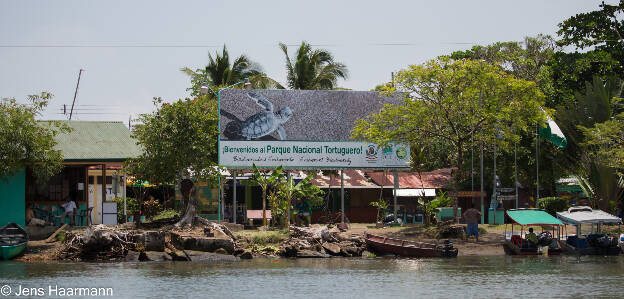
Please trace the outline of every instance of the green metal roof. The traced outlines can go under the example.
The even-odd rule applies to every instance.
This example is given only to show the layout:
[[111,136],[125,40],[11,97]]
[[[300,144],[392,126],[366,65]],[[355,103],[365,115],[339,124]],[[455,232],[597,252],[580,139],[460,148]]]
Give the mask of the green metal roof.
[[507,215],[516,223],[522,225],[563,225],[563,223],[559,220],[546,212],[542,210],[519,209],[517,210],[508,210]]
[[141,148],[136,144],[136,140],[131,138],[129,129],[122,122],[102,121],[62,121],[73,129],[71,132],[57,135],[55,138],[58,143],[54,149],[61,150],[65,161],[114,162],[124,161],[128,158],[138,156],[141,152]]

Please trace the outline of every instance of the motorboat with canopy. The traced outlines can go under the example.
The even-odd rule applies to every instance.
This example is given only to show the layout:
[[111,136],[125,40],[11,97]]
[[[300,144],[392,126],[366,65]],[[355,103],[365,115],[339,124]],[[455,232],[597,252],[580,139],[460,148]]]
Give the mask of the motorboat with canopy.
[[[566,224],[574,225],[576,228],[576,235],[567,236],[565,240],[560,240],[560,246],[564,251],[583,255],[617,255],[622,251],[618,245],[618,238],[607,234],[602,234],[602,224],[618,224],[618,228],[622,222],[620,218],[603,211],[584,206],[572,207],[563,212],[557,212],[557,218],[561,220]],[[591,229],[589,234],[582,234],[582,225],[591,225]]]
[[[558,244],[557,239],[561,234],[561,229],[564,224],[558,219],[547,213],[546,211],[537,209],[512,209],[505,212],[511,220],[511,231],[507,232],[507,224],[505,227],[505,249],[508,254],[523,255],[535,255],[542,254],[557,255],[561,253],[561,249]],[[526,238],[525,227],[541,227],[542,232],[536,235],[537,243],[532,242]],[[514,227],[520,225],[520,230],[515,232]],[[554,238],[555,230],[557,231],[557,238]]]

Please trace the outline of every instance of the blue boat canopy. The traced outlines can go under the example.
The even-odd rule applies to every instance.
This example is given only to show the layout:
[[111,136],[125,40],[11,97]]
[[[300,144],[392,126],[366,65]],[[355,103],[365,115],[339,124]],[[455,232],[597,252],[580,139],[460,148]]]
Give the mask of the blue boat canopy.
[[564,224],[560,220],[552,216],[543,210],[531,209],[513,209],[506,212],[509,217],[516,223],[522,225],[530,226],[551,225],[555,225],[559,226]]

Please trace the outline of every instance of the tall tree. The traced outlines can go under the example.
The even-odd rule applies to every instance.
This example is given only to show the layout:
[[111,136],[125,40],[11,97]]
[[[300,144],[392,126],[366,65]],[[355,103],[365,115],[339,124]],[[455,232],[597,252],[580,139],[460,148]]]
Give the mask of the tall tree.
[[46,106],[52,97],[51,93],[43,92],[41,94],[28,96],[29,105],[18,104],[14,98],[0,98],[0,179],[10,176],[27,166],[32,167],[33,172],[38,181],[44,181],[61,170],[63,158],[62,153],[54,148],[57,143],[54,139],[56,135],[69,132],[70,128],[59,122],[52,121],[48,122],[39,122],[35,119]]
[[[517,79],[498,68],[483,61],[463,60],[454,60],[447,57],[441,57],[421,65],[411,65],[408,69],[400,71],[395,77],[394,88],[387,89],[387,93],[403,97],[405,102],[401,105],[386,105],[379,112],[357,122],[353,132],[355,138],[362,138],[380,144],[386,144],[393,141],[417,144],[425,139],[434,144],[451,144],[449,148],[454,159],[453,166],[458,167],[454,173],[455,191],[463,177],[461,168],[463,164],[464,154],[470,147],[472,138],[486,144],[497,144],[501,147],[509,147],[510,142],[517,142],[519,132],[525,132],[539,120],[545,120],[539,110],[543,96],[534,82]],[[432,155],[429,159],[438,159]],[[455,210],[458,203],[455,199]]]
[[209,52],[209,64],[203,69],[192,70],[186,66],[180,70],[190,76],[192,86],[187,90],[191,91],[191,95],[196,97],[200,95],[200,87],[206,83],[214,89],[231,85],[243,81],[248,77],[253,88],[264,89],[283,88],[278,82],[268,77],[263,71],[261,66],[250,59],[245,55],[240,55],[231,62],[229,54],[225,44],[221,53],[215,52],[214,58]]
[[139,124],[135,126],[132,135],[143,148],[143,152],[138,158],[127,161],[127,167],[130,173],[140,178],[155,183],[179,184],[183,195],[186,208],[184,215],[177,225],[182,226],[193,223],[196,213],[195,183],[199,181],[206,182],[216,187],[219,175],[219,170],[216,166],[217,162],[217,145],[215,141],[219,133],[218,128],[217,100],[204,96],[200,98],[180,100],[170,104],[164,102],[159,98],[154,98],[154,104],[157,108],[155,112],[139,115]]
[[279,45],[286,58],[287,78],[287,84],[290,89],[311,90],[329,90],[337,88],[337,83],[338,79],[346,79],[348,75],[347,67],[342,63],[335,61],[333,56],[329,51],[321,49],[312,49],[311,45],[304,41],[299,47],[296,53],[294,64],[289,56],[287,46],[281,42]]
[[[583,92],[584,82],[591,82],[596,75],[604,80],[612,75],[617,75],[620,79],[624,79],[624,17],[624,0],[620,0],[617,5],[610,5],[603,2],[599,5],[599,10],[578,14],[567,19],[560,23],[558,34],[561,38],[557,43],[561,46],[574,47],[578,51],[571,53],[558,52],[553,61],[554,80],[558,83],[561,95],[565,96],[568,90],[567,97],[572,97],[577,90]],[[621,95],[624,87],[624,80],[619,89],[619,95]]]

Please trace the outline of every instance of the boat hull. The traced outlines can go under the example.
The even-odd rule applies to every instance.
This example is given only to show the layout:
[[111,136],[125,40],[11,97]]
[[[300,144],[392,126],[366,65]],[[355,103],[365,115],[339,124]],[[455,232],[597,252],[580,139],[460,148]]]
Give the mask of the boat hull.
[[457,248],[446,248],[433,244],[396,239],[389,238],[370,234],[366,234],[366,243],[373,251],[386,254],[392,254],[407,257],[456,257],[458,253]]
[[[505,248],[505,252],[510,255],[541,255],[544,253],[537,248],[538,247],[532,248],[522,248],[518,246],[509,240],[506,240],[504,244]],[[560,255],[561,253],[561,249],[559,248],[549,248],[548,251],[548,255]]]
[[8,260],[13,258],[19,255],[23,252],[27,245],[28,239],[28,234],[22,227],[15,223],[9,223],[0,229],[0,260]]
[[620,247],[616,246],[612,246],[610,247],[604,248],[589,246],[585,248],[578,248],[573,246],[562,240],[559,241],[559,245],[565,253],[569,254],[584,255],[619,255],[622,251]]
[[19,244],[7,246],[0,246],[0,255],[2,260],[8,260],[13,259],[13,258],[22,254],[27,244],[25,243],[21,243],[23,244]]

